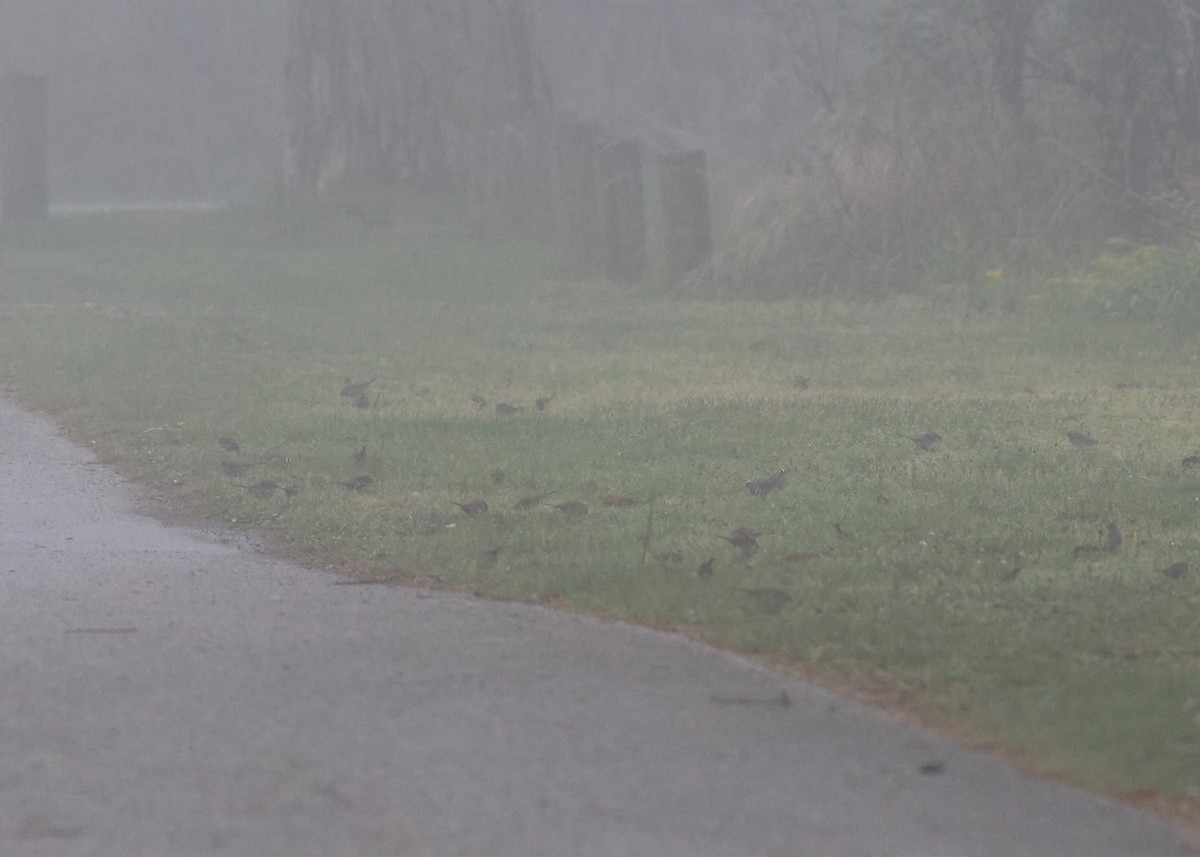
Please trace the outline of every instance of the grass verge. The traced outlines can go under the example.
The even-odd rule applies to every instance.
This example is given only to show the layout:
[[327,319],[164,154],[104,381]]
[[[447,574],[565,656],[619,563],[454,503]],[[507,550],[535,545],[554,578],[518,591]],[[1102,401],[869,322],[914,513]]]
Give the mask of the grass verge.
[[[448,587],[498,598],[536,601],[662,627],[784,663],[1022,760],[1037,771],[1195,819],[1200,803],[1200,472],[1181,465],[1199,446],[1200,388],[1193,340],[1145,320],[1115,319],[1091,303],[994,282],[879,303],[680,301],[641,288],[554,280],[552,261],[521,245],[472,246],[447,208],[428,200],[389,223],[367,227],[328,210],[269,217],[253,210],[175,218],[84,218],[3,234],[0,246],[0,382],[22,402],[49,412],[108,460],[197,514],[265,532],[281,553],[357,576]],[[744,484],[783,467],[790,477],[784,488],[754,497]],[[362,395],[340,395],[347,379],[372,382]],[[942,439],[928,452],[910,439],[933,431]],[[488,511],[469,516],[457,504],[480,499]],[[1090,435],[1095,445],[1072,444],[1067,431]],[[1107,542],[1110,520],[1121,531],[1120,545]]]

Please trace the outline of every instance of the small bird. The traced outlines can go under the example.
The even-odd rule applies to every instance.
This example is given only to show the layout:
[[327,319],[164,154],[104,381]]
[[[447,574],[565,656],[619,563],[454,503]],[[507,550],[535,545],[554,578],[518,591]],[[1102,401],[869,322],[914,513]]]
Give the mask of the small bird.
[[293,481],[284,486],[283,487],[283,491],[286,498],[290,500],[296,497],[300,493],[301,487],[299,483]]
[[842,527],[840,523],[834,523],[834,528],[838,538],[846,540],[853,540],[853,535],[851,534]]
[[602,504],[607,507],[620,508],[632,507],[639,503],[636,499],[627,495],[609,494],[604,497]]
[[695,576],[701,580],[708,580],[712,578],[714,573],[713,563],[715,558],[711,558],[705,562],[700,564],[695,570]]
[[759,545],[756,537],[762,534],[745,527],[738,527],[728,536],[719,536],[732,546],[739,549],[741,560],[749,560],[758,549]]
[[238,487],[242,488],[252,495],[261,499],[270,498],[279,487],[275,481],[269,480],[264,480],[249,485],[239,484],[234,484]]
[[785,469],[779,468],[771,476],[747,480],[745,484],[749,493],[754,496],[764,496],[774,491],[783,489],[787,484],[787,475]]
[[1067,431],[1066,435],[1071,445],[1077,448],[1087,448],[1096,446],[1099,442],[1086,432],[1076,431]]
[[218,436],[217,441],[220,447],[227,452],[233,453],[240,452],[241,448],[239,443],[233,438],[229,436]]
[[352,462],[358,467],[365,465],[367,458],[367,445],[363,444],[359,450],[352,455]]
[[932,452],[942,439],[938,433],[930,432],[914,437],[906,437],[915,444],[918,449],[924,452]]
[[488,511],[489,506],[486,501],[481,498],[477,498],[463,503],[452,501],[456,505],[469,517],[476,517]]
[[1104,541],[1104,548],[1110,553],[1114,553],[1118,551],[1122,545],[1124,540],[1121,532],[1115,520],[1111,520],[1107,523]]
[[588,515],[588,508],[586,504],[580,501],[568,501],[562,504],[542,503],[557,509],[568,517],[575,518],[579,518]]
[[517,406],[508,403],[500,402],[495,405],[495,412],[500,416],[512,416],[524,408]]
[[520,511],[528,511],[540,505],[545,498],[557,493],[557,491],[551,491],[540,495],[523,497],[514,504],[514,509]]
[[365,395],[366,389],[378,378],[372,377],[366,381],[356,382],[352,381],[349,377],[346,377],[340,393],[341,397],[356,400]]
[[1166,568],[1162,569],[1162,573],[1168,578],[1174,580],[1178,580],[1183,578],[1189,574],[1189,566],[1187,562],[1180,561],[1172,564]]
[[368,474],[360,474],[349,480],[343,481],[335,481],[335,483],[357,493],[361,492],[362,490],[374,483],[373,477]]
[[770,588],[745,588],[741,590],[752,598],[763,611],[773,614],[778,614],[792,601],[791,597],[781,590]]
[[553,396],[545,396],[539,397],[535,400],[535,408],[539,411],[544,411],[553,398]]

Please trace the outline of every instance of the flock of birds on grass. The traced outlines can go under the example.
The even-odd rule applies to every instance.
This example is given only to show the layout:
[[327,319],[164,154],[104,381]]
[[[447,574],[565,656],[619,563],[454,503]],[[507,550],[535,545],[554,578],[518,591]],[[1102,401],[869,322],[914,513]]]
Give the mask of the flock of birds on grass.
[[[1125,541],[1117,521],[1109,520],[1096,543],[1079,544],[1073,551],[1074,559],[1093,559],[1117,553]],[[513,506],[515,511],[528,512],[540,506],[552,507],[570,520],[581,520],[589,514],[589,508],[583,501],[548,502],[557,490],[520,498]],[[728,535],[718,536],[733,548],[742,562],[749,562],[759,549],[758,537],[764,533],[740,525]],[[301,486],[295,481],[283,484],[268,479],[252,483],[231,483],[259,499],[270,499],[280,491],[288,501],[298,495]],[[765,612],[776,614],[782,612],[792,600],[786,592],[772,588],[741,588]],[[764,497],[788,486],[788,472],[781,468],[768,475],[747,480],[744,487],[751,496]],[[379,401],[370,399],[367,390],[378,378],[373,377],[363,381],[346,380],[339,394],[357,408],[370,408]],[[222,470],[227,476],[236,477],[263,463],[289,463],[285,456],[278,455],[252,461],[222,461]],[[649,556],[666,565],[682,565],[683,557],[675,551],[656,552],[651,549],[650,528],[638,539],[643,543],[644,557]],[[939,433],[930,432],[915,436],[905,436],[920,452],[933,453],[943,439]],[[452,501],[467,518],[476,518],[490,511],[489,503],[481,497],[462,502]],[[355,492],[362,492],[375,482],[371,474],[361,473],[347,480],[330,482]],[[1075,448],[1085,449],[1097,446],[1099,441],[1086,432],[1071,430],[1066,432],[1067,441]],[[627,495],[609,494],[601,501],[605,507],[618,508],[639,505],[639,501]],[[1178,580],[1188,575],[1189,565],[1181,560],[1161,570],[1167,578]],[[695,567],[694,576],[703,582],[713,577],[715,556]],[[504,402],[494,404],[496,416],[509,418],[525,408]],[[226,453],[241,453],[241,445],[231,436],[219,436],[216,441]],[[482,564],[494,565],[503,549],[503,544],[481,552]],[[367,447],[364,443],[350,458],[358,470],[367,463]],[[1181,459],[1183,468],[1200,467],[1200,452]],[[1000,580],[1012,583],[1022,570],[1019,565],[1004,572]],[[785,561],[800,561],[815,558],[815,553],[792,553],[784,557]],[[545,411],[552,397],[538,397],[533,405],[536,410]],[[852,539],[851,535],[836,522],[834,528],[839,539]],[[471,401],[479,408],[487,407],[488,402],[476,394]],[[796,386],[807,389],[809,378],[797,375]],[[498,485],[505,475],[496,470],[491,476]]]

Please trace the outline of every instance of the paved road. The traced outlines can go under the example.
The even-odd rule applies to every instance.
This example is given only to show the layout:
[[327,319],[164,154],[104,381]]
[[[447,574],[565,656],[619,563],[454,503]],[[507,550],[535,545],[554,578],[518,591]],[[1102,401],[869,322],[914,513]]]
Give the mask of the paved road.
[[[138,494],[47,424],[0,401],[0,853],[12,857],[190,857],[197,854],[260,857],[877,857],[1153,857],[1182,854],[1169,827],[1114,805],[1055,785],[1022,779],[1009,768],[737,659],[657,633],[532,608],[389,587],[331,585],[333,576],[289,566],[196,532],[169,528],[133,512]],[[943,767],[939,775],[920,772],[930,762]]]

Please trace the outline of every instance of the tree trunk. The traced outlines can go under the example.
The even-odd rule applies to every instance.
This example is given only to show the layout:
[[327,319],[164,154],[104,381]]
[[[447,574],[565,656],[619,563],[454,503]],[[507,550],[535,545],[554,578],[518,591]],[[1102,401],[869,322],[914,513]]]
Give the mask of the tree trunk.
[[289,52],[286,71],[288,132],[284,160],[284,179],[291,188],[321,192],[335,185],[374,187],[399,184],[443,187],[468,175],[475,141],[502,117],[543,108],[549,101],[531,47],[522,0],[351,0],[290,0]]
[[1024,80],[1027,52],[1034,18],[1043,0],[984,0],[984,11],[988,24],[992,64],[992,78],[999,102],[1010,120],[1018,125],[1024,117]]

